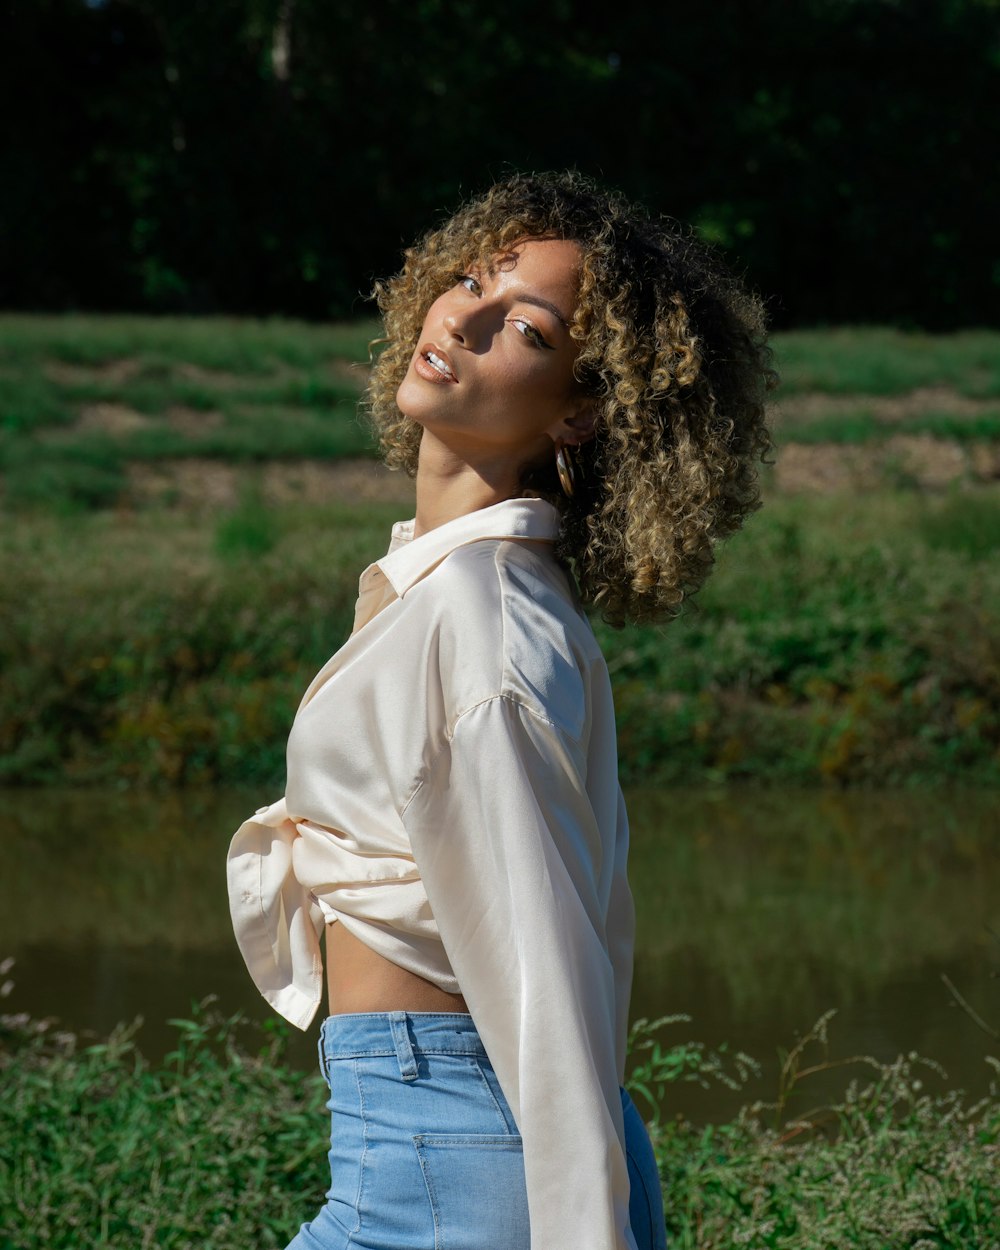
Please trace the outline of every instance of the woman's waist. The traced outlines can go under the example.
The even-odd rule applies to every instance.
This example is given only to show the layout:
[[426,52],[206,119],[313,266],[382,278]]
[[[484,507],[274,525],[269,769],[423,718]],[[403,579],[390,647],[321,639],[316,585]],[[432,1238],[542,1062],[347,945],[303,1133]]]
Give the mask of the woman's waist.
[[330,1015],[394,1011],[468,1011],[438,934],[420,936],[393,928],[390,923],[370,924],[342,913],[326,926],[327,988]]

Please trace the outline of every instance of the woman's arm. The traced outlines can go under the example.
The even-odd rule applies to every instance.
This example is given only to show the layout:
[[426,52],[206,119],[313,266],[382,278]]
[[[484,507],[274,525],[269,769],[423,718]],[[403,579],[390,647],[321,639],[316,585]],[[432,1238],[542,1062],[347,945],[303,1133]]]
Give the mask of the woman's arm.
[[558,727],[511,698],[500,694],[478,704],[460,716],[451,739],[434,760],[401,814],[444,946],[522,1135],[533,1246],[539,1250],[635,1250],[628,1220],[629,1189],[619,1088],[616,983],[606,932],[608,902],[631,908],[614,875],[622,870],[613,835],[599,829],[586,788],[584,748]]

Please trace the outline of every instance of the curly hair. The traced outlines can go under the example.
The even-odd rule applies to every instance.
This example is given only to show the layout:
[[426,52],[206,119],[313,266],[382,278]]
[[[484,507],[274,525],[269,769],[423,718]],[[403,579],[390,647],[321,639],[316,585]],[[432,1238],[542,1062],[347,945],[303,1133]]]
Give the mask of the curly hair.
[[575,375],[596,404],[595,437],[576,449],[577,486],[571,499],[562,493],[553,463],[523,474],[521,488],[551,501],[563,515],[555,554],[574,571],[582,598],[612,624],[674,618],[709,575],[717,542],[737,530],[760,503],[757,464],[772,447],[765,419],[765,395],[775,384],[762,304],[690,230],[669,219],[656,219],[577,173],[514,176],[492,187],[407,251],[402,272],[374,289],[385,327],[385,347],[373,365],[367,404],[387,464],[415,475],[422,427],[397,409],[395,397],[417,345],[426,309],[455,282],[455,275],[503,254],[527,238],[552,238],[576,242],[582,254],[578,300],[570,332],[579,345]]

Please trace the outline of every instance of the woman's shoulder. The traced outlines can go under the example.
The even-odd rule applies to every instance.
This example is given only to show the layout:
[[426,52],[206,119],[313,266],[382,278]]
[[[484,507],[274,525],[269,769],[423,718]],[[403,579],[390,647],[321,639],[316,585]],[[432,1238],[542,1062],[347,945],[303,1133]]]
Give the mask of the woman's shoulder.
[[466,637],[472,624],[485,636],[509,637],[512,631],[533,630],[537,644],[543,644],[547,635],[579,634],[582,639],[593,639],[593,634],[570,575],[554,558],[551,543],[505,538],[485,538],[454,549],[424,580],[420,596],[424,601],[423,608],[444,623],[460,626]]
[[595,670],[606,676],[603,658],[588,620],[579,603],[571,577],[553,557],[551,544],[498,538],[475,541],[453,551],[422,583],[421,614],[427,612],[451,706],[460,710],[494,696],[512,698],[536,714],[556,721],[576,735],[585,721],[588,692]]

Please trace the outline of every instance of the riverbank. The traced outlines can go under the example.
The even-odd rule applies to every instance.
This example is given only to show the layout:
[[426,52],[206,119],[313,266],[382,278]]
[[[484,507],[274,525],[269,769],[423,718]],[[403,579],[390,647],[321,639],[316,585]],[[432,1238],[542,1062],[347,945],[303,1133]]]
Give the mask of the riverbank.
[[[991,488],[970,488],[955,496],[900,490],[858,496],[776,497],[720,552],[717,570],[689,612],[667,627],[615,631],[594,622],[614,681],[623,780],[629,784],[697,784],[739,781],[829,785],[1000,784],[1000,564],[1000,496]],[[0,613],[0,779],[5,784],[254,784],[274,788],[284,775],[284,741],[302,688],[349,632],[359,570],[384,551],[388,527],[401,510],[386,503],[264,506],[252,495],[212,518],[162,510],[24,516],[0,530],[0,580],[6,589]]]
[[[284,1066],[282,1031],[249,1032],[239,1021],[219,1019],[208,1010],[176,1023],[177,1046],[160,1066],[145,1062],[125,1027],[105,1042],[81,1048],[73,1036],[20,1017],[0,1016],[0,1062],[5,1094],[0,1103],[0,1222],[5,1250],[89,1250],[119,1245],[133,1250],[236,1250],[283,1246],[302,1220],[321,1204],[326,1184],[324,1091],[320,1078]],[[647,1092],[667,1106],[672,1081],[737,1082],[752,1065],[747,1057],[690,1043],[654,1048],[657,1033],[640,1028],[633,1037],[632,1094],[650,1125],[663,1181],[669,1241],[674,1250],[730,1250],[735,1245],[786,1250],[933,1250],[991,1250],[1000,1245],[1000,1202],[995,1185],[1000,1153],[1000,1086],[974,1104],[958,1088],[930,1094],[935,1066],[912,1055],[888,1064],[852,1059],[858,1077],[841,1103],[808,1111],[808,1067],[829,1062],[823,1022],[789,1057],[773,1104],[749,1106],[728,1124],[705,1126],[659,1115]]]

